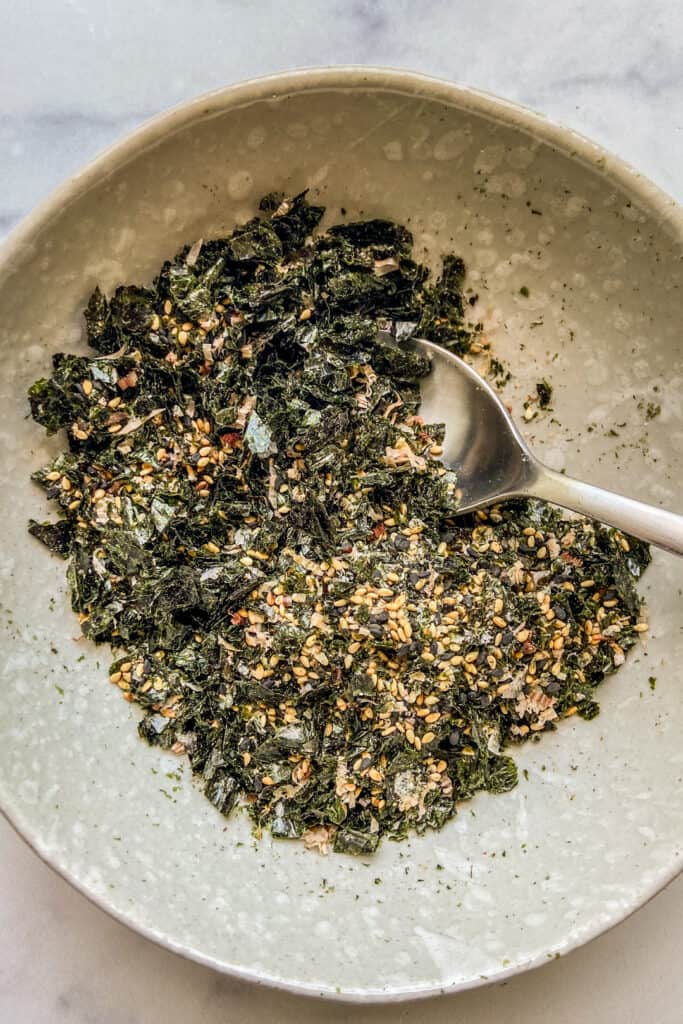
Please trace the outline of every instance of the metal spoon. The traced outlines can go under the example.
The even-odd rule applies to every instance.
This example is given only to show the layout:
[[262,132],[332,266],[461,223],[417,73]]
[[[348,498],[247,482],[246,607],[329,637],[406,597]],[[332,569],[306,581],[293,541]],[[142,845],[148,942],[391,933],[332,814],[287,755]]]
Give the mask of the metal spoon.
[[429,341],[418,339],[411,342],[431,360],[432,372],[421,381],[421,416],[428,422],[444,422],[446,427],[442,462],[457,473],[460,512],[467,512],[515,497],[539,498],[598,520],[676,554],[683,554],[683,516],[620,495],[570,478],[546,467],[532,455],[504,406],[490,385],[464,361]]

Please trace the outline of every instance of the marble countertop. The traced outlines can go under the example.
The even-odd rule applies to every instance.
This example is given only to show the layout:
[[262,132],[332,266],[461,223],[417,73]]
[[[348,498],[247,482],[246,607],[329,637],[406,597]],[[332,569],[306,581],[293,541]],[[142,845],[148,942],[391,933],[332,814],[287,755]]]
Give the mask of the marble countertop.
[[[309,64],[379,64],[410,68],[486,89],[540,110],[619,153],[679,200],[683,200],[683,70],[680,60],[683,8],[677,0],[660,0],[655,6],[640,0],[578,0],[571,6],[539,0],[420,0],[292,0],[288,2],[233,0],[116,0],[35,0],[29,5],[0,0],[3,46],[0,83],[0,238],[62,179],[148,117],[195,94],[252,76]],[[236,982],[180,959],[126,930],[93,906],[45,867],[4,822],[0,822],[0,1021],[79,1024],[174,1024],[199,1018],[204,1022],[364,1022],[458,1022],[605,1022],[678,1024],[683,997],[680,951],[683,944],[683,879],[679,879],[627,922],[569,956],[501,985],[419,1004],[362,1008],[318,1003]]]

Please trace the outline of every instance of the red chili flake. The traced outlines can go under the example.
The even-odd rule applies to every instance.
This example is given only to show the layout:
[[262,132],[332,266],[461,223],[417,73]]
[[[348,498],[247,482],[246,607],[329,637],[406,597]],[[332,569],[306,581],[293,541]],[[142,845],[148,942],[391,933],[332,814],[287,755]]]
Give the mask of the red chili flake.
[[135,387],[138,382],[138,373],[134,370],[132,370],[124,376],[119,377],[118,384],[119,389],[124,390]]
[[221,440],[222,444],[225,448],[234,449],[242,445],[242,435],[237,432],[231,432],[221,435]]
[[386,535],[386,527],[384,523],[380,522],[373,527],[371,534],[374,540],[378,540]]
[[244,616],[242,616],[238,611],[231,616],[231,623],[236,626],[241,626],[247,622],[247,618]]

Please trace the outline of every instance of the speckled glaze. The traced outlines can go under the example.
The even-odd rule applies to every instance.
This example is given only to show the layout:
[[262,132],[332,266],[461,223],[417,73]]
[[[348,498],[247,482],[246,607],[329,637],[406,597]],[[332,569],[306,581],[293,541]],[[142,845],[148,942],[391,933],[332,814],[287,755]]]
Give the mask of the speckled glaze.
[[[306,853],[300,844],[253,840],[244,818],[222,819],[193,786],[186,766],[137,739],[136,713],[107,682],[108,652],[80,639],[64,586],[64,567],[25,533],[26,517],[46,514],[42,495],[29,483],[29,473],[59,447],[27,419],[26,387],[47,371],[53,351],[84,349],[80,311],[92,287],[149,281],[164,258],[195,238],[221,234],[251,215],[261,194],[274,188],[294,193],[308,186],[336,220],[341,206],[352,216],[386,216],[407,222],[429,259],[450,248],[464,255],[495,346],[516,371],[507,395],[518,413],[531,382],[546,374],[555,386],[555,416],[525,426],[528,439],[550,465],[643,499],[683,510],[681,300],[682,213],[672,201],[616,159],[538,116],[494,98],[407,73],[338,68],[279,76],[214,93],[159,118],[104,155],[60,190],[12,235],[0,259],[0,489],[5,540],[0,557],[2,657],[0,688],[0,805],[9,819],[42,857],[93,900],[132,927],[173,950],[236,975],[308,993],[359,1001],[407,998],[477,985],[545,962],[607,929],[641,905],[681,869],[683,688],[678,674],[683,652],[683,562],[658,552],[642,586],[653,624],[650,637],[602,688],[602,715],[590,724],[573,720],[516,756],[528,777],[509,795],[475,798],[442,832],[383,847],[371,861]],[[638,402],[660,402],[662,414],[649,422]]]

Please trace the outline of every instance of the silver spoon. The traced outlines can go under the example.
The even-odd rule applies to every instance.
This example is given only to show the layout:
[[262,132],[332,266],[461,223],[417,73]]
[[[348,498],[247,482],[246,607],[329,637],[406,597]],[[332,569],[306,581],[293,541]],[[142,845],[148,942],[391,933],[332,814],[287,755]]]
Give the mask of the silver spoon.
[[426,422],[443,422],[446,428],[442,460],[457,473],[460,512],[467,512],[515,497],[535,497],[593,518],[676,554],[683,555],[683,516],[620,495],[570,478],[546,467],[532,455],[504,406],[490,385],[463,360],[427,340],[417,339],[412,342],[432,363],[432,372],[421,381],[421,415]]

